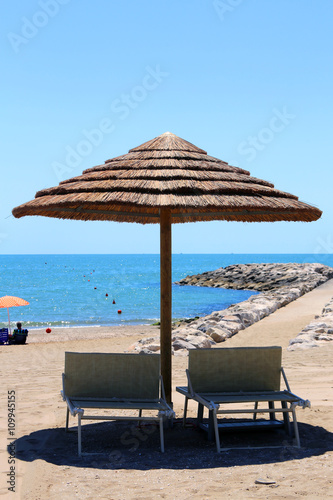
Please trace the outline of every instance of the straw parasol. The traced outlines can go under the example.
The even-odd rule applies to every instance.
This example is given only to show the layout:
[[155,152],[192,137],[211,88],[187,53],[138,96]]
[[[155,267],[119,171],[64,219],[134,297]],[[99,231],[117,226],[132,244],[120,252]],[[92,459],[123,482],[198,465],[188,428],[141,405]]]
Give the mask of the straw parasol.
[[160,223],[161,295],[161,370],[164,380],[167,399],[171,401],[171,229],[172,223],[218,220],[256,222],[285,221],[313,221],[319,219],[322,213],[319,209],[302,202],[295,196],[275,189],[273,184],[250,176],[249,172],[208,155],[205,151],[171,133],[167,132],[131,150],[127,154],[107,160],[104,164],[85,170],[81,175],[62,182],[57,186],[37,192],[35,199],[15,208],[13,216],[39,215],[64,219],[133,222],[144,224]]

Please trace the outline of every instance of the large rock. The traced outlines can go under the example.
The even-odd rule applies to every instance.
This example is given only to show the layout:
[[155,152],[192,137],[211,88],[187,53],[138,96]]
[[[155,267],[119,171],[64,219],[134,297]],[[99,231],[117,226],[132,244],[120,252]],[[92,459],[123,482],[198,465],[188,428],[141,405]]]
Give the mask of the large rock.
[[173,347],[174,351],[178,351],[180,349],[187,349],[187,350],[191,349],[195,349],[196,347],[188,341],[186,341],[182,339],[175,339],[173,342]]
[[320,316],[318,316],[299,333],[294,339],[290,340],[288,350],[303,349],[322,346],[328,342],[333,340],[333,297],[329,303],[325,305]]
[[206,333],[217,343],[223,342],[228,338],[232,335],[231,334],[229,330],[221,328],[222,327],[210,327],[207,331]]
[[216,343],[212,340],[206,335],[196,336],[191,336],[191,335],[187,337],[187,341],[196,348],[210,348],[212,344]]

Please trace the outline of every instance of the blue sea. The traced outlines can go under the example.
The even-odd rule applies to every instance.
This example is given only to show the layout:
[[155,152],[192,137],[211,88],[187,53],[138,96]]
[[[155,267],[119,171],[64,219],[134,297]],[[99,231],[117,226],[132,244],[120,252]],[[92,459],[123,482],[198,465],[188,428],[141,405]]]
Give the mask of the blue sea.
[[[91,326],[139,324],[151,324],[159,320],[160,314],[159,277],[159,255],[0,255],[0,296],[11,295],[23,298],[29,302],[29,306],[10,308],[11,323],[21,321],[27,329],[53,327]],[[306,255],[302,254],[220,254],[173,254],[173,281],[177,281],[186,276],[213,270],[233,264],[249,263],[306,262],[319,262],[333,267],[333,254]],[[179,319],[205,315],[245,300],[255,292],[173,285],[173,319]],[[7,326],[7,309],[0,309],[0,327]]]

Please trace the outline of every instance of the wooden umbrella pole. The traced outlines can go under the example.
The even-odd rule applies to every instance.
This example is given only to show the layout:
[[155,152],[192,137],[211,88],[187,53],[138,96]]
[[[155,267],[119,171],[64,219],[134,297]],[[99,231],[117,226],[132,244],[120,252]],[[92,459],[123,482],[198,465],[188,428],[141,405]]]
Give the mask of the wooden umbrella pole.
[[161,323],[160,330],[161,374],[163,378],[167,403],[171,404],[172,388],[171,380],[172,364],[171,341],[172,305],[172,255],[171,232],[171,210],[163,207],[160,211],[160,295],[161,299],[160,308],[160,317]]
[[9,308],[7,307],[8,318],[9,328],[9,335],[11,335],[11,326],[10,321]]

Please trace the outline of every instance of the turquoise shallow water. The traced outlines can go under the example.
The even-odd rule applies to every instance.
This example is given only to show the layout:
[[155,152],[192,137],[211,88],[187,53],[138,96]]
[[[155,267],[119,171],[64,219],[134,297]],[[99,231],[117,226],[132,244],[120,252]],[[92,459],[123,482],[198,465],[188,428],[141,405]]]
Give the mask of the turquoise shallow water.
[[[11,295],[21,297],[30,302],[29,306],[10,308],[11,322],[22,321],[27,328],[43,328],[47,326],[83,326],[133,324],[148,324],[159,320],[159,255],[0,255],[0,296]],[[333,265],[333,256],[325,254],[319,255],[257,255],[234,254],[230,255],[196,255],[175,254],[173,258],[173,282],[191,274],[195,274],[238,263],[269,262],[321,262],[327,265]],[[188,286],[182,287],[173,285],[173,319],[184,318],[204,315],[227,307],[232,304],[246,300],[253,292],[194,287]],[[7,326],[7,309],[0,309],[0,327]]]

